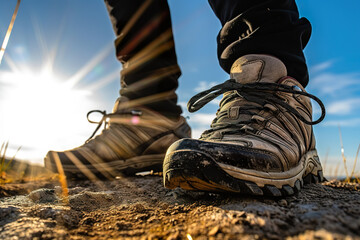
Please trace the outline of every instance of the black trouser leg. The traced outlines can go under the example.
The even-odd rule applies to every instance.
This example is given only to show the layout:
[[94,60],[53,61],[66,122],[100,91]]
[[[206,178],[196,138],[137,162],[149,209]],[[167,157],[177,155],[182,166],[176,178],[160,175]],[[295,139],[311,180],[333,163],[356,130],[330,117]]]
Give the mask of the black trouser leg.
[[299,15],[295,0],[208,0],[211,6],[216,15],[220,20],[223,26],[218,36],[218,57],[221,66],[228,74],[234,61],[240,57],[247,54],[267,54],[275,56],[282,60],[285,64],[288,71],[288,75],[294,77],[305,87],[308,82],[308,72],[303,52],[303,48],[306,46],[311,34],[311,26],[308,20],[304,18],[299,19]]
[[116,36],[115,44],[117,57],[123,64],[123,69],[121,73],[121,86],[120,95],[127,97],[134,102],[139,102],[139,104],[150,108],[171,117],[181,115],[181,109],[177,104],[177,96],[174,92],[178,86],[178,79],[181,74],[177,63],[177,59],[174,46],[169,8],[166,0],[105,0],[114,29]]

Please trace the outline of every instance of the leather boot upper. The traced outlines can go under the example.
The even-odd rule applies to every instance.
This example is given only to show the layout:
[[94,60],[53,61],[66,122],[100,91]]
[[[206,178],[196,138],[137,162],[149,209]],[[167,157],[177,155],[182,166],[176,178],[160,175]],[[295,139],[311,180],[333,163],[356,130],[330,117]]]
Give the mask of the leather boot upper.
[[[226,92],[223,97],[220,103],[220,107],[215,118],[212,123],[211,128],[203,133],[200,139],[202,140],[226,144],[230,143],[238,146],[238,153],[234,152],[238,160],[227,160],[221,157],[217,159],[226,164],[239,165],[225,161],[241,161],[240,158],[247,158],[247,168],[259,169],[259,167],[267,171],[285,171],[295,166],[299,163],[300,159],[306,152],[315,148],[315,139],[313,133],[312,126],[304,122],[289,109],[284,107],[284,104],[297,111],[300,116],[308,122],[312,122],[312,108],[310,100],[307,96],[279,91],[269,91],[260,89],[249,95],[236,90]],[[278,59],[274,57],[266,55],[246,55],[235,61],[231,69],[231,78],[242,84],[267,83],[274,83],[288,86],[295,90],[305,92],[305,89],[294,79],[288,76],[285,65]],[[266,99],[274,99],[270,102]]]

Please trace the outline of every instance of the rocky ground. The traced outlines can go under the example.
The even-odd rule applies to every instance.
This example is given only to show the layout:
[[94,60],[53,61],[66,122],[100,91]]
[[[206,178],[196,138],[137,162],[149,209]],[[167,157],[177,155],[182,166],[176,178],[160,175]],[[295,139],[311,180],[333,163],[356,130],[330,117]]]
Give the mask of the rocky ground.
[[360,184],[333,181],[321,184],[309,184],[298,194],[285,198],[253,198],[223,194],[196,193],[179,190],[172,191],[163,188],[161,176],[150,175],[122,178],[113,181],[91,182],[87,181],[69,182],[69,197],[64,199],[61,194],[62,190],[57,182],[40,181],[25,183],[0,185],[0,239],[360,239]]

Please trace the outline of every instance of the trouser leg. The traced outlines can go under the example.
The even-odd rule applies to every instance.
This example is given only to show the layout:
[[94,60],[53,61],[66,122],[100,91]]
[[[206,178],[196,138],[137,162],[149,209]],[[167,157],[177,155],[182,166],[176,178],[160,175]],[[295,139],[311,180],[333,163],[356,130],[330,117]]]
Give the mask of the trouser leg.
[[177,116],[181,113],[181,109],[177,104],[177,95],[174,93],[178,85],[178,79],[181,74],[177,61],[174,45],[169,8],[166,0],[105,0],[116,36],[115,44],[117,57],[123,65],[123,69],[121,73],[121,86],[120,95],[128,98],[143,105],[169,116]]
[[269,54],[277,57],[285,63],[288,71],[288,75],[294,77],[305,87],[308,82],[308,72],[303,51],[311,35],[311,26],[308,20],[304,18],[299,18],[299,15],[295,0],[209,0],[210,5],[222,24],[222,28],[220,31],[217,39],[218,43],[218,57],[221,66],[228,74],[234,61],[240,57],[247,54]]

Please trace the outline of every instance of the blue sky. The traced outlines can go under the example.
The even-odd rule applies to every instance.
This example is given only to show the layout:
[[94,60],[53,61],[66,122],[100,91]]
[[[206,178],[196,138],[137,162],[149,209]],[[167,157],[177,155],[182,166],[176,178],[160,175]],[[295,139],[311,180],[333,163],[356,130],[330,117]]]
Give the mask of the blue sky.
[[[89,110],[96,109],[111,111],[113,104],[118,95],[120,65],[117,61],[112,47],[114,35],[103,1],[95,0],[51,0],[23,0],[15,24],[3,62],[0,66],[0,140],[10,140],[12,148],[23,145],[20,156],[40,163],[47,149],[63,150],[81,145],[96,127],[86,122],[86,114]],[[360,63],[359,52],[360,32],[358,11],[360,4],[359,0],[349,0],[341,4],[334,0],[303,0],[297,2],[301,16],[307,17],[313,25],[313,34],[305,51],[310,73],[310,83],[307,90],[321,98],[325,103],[328,113],[326,119],[320,124],[315,126],[319,155],[324,159],[328,155],[327,170],[335,169],[341,158],[341,151],[338,126],[340,124],[345,150],[349,165],[353,162],[360,139]],[[178,91],[180,104],[185,106],[190,97],[216,83],[220,83],[229,77],[218,65],[216,54],[216,36],[221,26],[206,1],[176,0],[169,0],[172,17],[177,54],[183,73]],[[55,89],[72,79],[72,93],[57,96],[61,91],[52,92],[45,89],[44,84],[32,90],[38,83],[30,77],[27,83],[26,79],[5,81],[8,72],[19,71],[38,73],[51,64],[51,72],[58,80]],[[206,106],[196,114],[189,114],[184,108],[184,115],[189,117],[196,138],[209,125],[217,108],[216,101]],[[0,39],[3,39],[16,4],[16,0],[0,0]],[[29,101],[35,96],[39,98],[39,103]],[[56,95],[58,100],[51,100]],[[43,139],[34,141],[35,137]],[[41,91],[50,93],[44,95]]]

